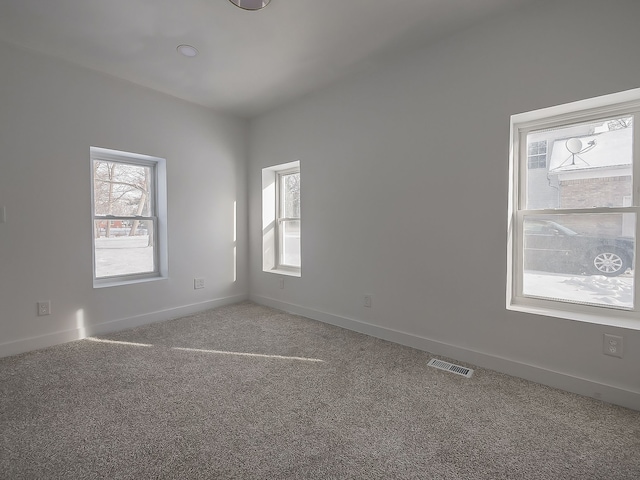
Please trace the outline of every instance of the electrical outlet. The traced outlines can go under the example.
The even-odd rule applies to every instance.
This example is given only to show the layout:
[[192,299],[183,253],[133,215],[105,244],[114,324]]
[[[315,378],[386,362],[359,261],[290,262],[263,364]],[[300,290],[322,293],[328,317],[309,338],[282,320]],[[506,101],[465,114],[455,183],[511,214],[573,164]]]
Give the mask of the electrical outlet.
[[43,316],[50,315],[51,313],[51,303],[50,301],[46,301],[44,302],[37,302],[38,314],[38,316]]
[[285,279],[283,277],[279,277],[279,287],[280,289],[284,289]]
[[607,355],[622,358],[623,356],[623,337],[609,334],[604,334],[603,354]]
[[364,298],[364,307],[371,308],[372,306],[373,299],[373,295],[365,295]]
[[194,278],[194,289],[203,289],[205,286],[205,278]]

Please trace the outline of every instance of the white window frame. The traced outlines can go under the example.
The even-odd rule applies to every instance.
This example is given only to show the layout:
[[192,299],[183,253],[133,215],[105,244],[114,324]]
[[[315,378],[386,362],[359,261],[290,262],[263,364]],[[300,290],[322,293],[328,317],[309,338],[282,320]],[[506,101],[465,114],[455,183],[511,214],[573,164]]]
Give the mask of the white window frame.
[[[618,327],[640,330],[640,284],[638,276],[634,279],[634,308],[626,309],[604,306],[594,306],[523,296],[523,254],[521,246],[523,242],[523,219],[525,215],[620,213],[633,213],[636,217],[636,242],[640,242],[640,127],[636,122],[640,122],[640,89],[626,91],[511,116],[508,220],[507,237],[507,270],[506,307],[510,310]],[[526,210],[526,171],[528,167],[527,134],[532,131],[555,128],[610,117],[620,117],[626,115],[634,115],[633,160],[633,192],[631,205],[622,207],[606,207],[575,209],[550,209]],[[634,254],[636,266],[639,266],[636,250]]]
[[282,180],[284,176],[299,173],[301,168],[297,167],[292,169],[281,170],[276,173],[276,227],[276,270],[286,270],[294,272],[298,272],[300,267],[283,263],[282,258],[282,252],[284,240],[284,223],[291,221],[296,221],[301,222],[301,217],[283,217],[282,214],[284,198],[282,190]]
[[[151,156],[96,147],[90,147],[91,179],[91,214],[93,287],[97,288],[150,281],[168,277],[167,218],[166,167],[165,159]],[[154,235],[154,271],[150,272],[102,277],[96,277],[96,262],[95,245],[96,237],[95,224],[96,220],[135,220],[152,222]],[[142,166],[151,168],[151,182],[152,210],[148,216],[95,215],[95,161],[102,161],[130,165]]]
[[[280,257],[282,239],[283,223],[294,220],[301,221],[300,217],[292,217],[286,218],[281,216],[281,203],[280,180],[282,176],[294,173],[300,173],[300,161],[286,163],[262,169],[262,208],[263,226],[262,230],[263,242],[263,272],[274,273],[290,276],[301,277],[301,267],[280,263]],[[302,236],[300,237],[300,247],[302,252]]]

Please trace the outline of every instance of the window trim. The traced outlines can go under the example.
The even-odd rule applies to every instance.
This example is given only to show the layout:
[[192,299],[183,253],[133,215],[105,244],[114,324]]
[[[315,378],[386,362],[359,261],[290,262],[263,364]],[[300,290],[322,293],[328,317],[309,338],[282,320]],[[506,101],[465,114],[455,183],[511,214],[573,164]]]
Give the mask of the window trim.
[[[625,328],[640,330],[638,315],[640,311],[640,287],[638,278],[634,278],[634,308],[630,309],[613,308],[605,306],[585,305],[538,298],[526,297],[522,294],[522,272],[517,272],[517,266],[522,265],[523,253],[519,247],[523,237],[522,226],[525,213],[531,214],[560,213],[634,213],[637,219],[636,226],[636,242],[640,242],[640,127],[636,124],[633,131],[634,157],[632,175],[633,180],[632,205],[628,207],[603,207],[584,209],[521,209],[519,205],[525,205],[526,193],[526,177],[522,171],[528,168],[528,155],[526,137],[529,132],[544,129],[551,129],[609,117],[618,117],[626,114],[635,115],[636,122],[640,120],[640,88],[510,116],[509,185],[507,243],[506,308],[515,311]],[[636,271],[639,265],[637,255],[639,247],[636,243]]]
[[[263,264],[263,272],[296,277],[301,277],[302,265],[299,267],[280,263],[280,220],[299,220],[302,226],[301,217],[280,218],[280,176],[292,173],[301,172],[300,160],[268,167],[262,169],[262,230],[263,248],[262,252]],[[302,234],[300,240],[301,258],[302,263]]]
[[[97,147],[90,147],[91,197],[92,264],[93,287],[98,288],[151,281],[168,278],[167,222],[166,162],[163,158]],[[96,277],[95,224],[96,220],[133,220],[152,221],[154,230],[154,271],[141,273]],[[95,215],[95,161],[101,161],[148,167],[152,168],[151,182],[152,198],[152,216]]]

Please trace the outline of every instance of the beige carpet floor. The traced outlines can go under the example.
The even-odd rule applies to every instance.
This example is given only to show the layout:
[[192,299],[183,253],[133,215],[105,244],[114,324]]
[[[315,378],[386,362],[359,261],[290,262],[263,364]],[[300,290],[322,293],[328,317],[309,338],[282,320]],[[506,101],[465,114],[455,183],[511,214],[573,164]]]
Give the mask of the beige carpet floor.
[[477,369],[470,379],[428,367],[430,354],[247,302],[161,323],[57,346],[0,360],[0,479],[591,479],[640,479],[640,413],[484,369]]

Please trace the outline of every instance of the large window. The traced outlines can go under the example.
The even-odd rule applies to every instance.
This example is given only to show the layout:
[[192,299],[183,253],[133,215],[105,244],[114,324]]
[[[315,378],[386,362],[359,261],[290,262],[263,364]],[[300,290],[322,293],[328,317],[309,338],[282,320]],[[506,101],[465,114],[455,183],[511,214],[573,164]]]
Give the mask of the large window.
[[629,321],[637,317],[638,286],[635,280],[637,217],[640,210],[637,185],[640,185],[637,120],[640,116],[640,91],[633,91],[512,116],[512,150],[511,165],[512,177],[510,193],[507,308],[602,323],[629,326]]
[[263,190],[263,271],[296,276],[300,276],[301,270],[301,217],[300,162],[295,162],[289,163],[266,168],[262,170]]
[[166,273],[166,228],[165,224],[166,214],[164,159],[92,147],[90,153],[92,168],[92,212],[94,285],[99,286],[158,277]]

